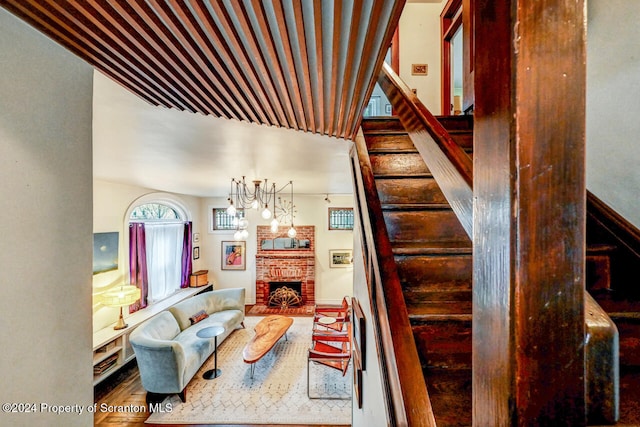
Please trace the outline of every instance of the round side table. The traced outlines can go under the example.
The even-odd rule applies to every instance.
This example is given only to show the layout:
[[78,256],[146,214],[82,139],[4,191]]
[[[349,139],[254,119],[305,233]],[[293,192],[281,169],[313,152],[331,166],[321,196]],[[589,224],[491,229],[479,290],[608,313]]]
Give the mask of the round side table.
[[200,330],[196,333],[197,337],[205,339],[209,339],[214,338],[214,369],[206,371],[203,375],[203,378],[208,379],[214,379],[221,375],[221,370],[217,368],[217,337],[225,332],[225,329],[221,326],[210,326],[212,327],[207,327]]

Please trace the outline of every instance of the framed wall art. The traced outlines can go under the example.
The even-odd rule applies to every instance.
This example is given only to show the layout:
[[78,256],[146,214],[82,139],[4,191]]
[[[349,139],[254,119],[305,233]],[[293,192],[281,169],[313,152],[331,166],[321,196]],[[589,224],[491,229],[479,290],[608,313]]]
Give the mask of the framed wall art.
[[338,250],[330,250],[330,268],[342,268],[351,267],[353,263],[353,251],[350,249],[342,249]]
[[246,242],[242,241],[222,241],[222,246],[221,269],[224,270],[246,270]]
[[358,300],[356,298],[352,298],[352,323],[353,345],[353,350],[358,356],[361,362],[361,369],[366,371],[366,338],[365,319],[364,314]]
[[93,275],[118,269],[118,256],[119,232],[106,232],[104,233],[94,233],[93,238]]
[[362,372],[366,369],[366,341],[365,318],[359,302],[356,298],[352,298],[351,302],[352,312],[352,345],[353,367],[353,380],[354,394],[358,408],[362,408],[363,392]]

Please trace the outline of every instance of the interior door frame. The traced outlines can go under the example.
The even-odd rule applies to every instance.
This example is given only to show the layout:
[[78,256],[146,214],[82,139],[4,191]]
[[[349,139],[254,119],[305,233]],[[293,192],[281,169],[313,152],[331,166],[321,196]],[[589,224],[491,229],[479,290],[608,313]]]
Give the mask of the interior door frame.
[[463,17],[462,12],[463,4],[463,0],[448,0],[441,14],[441,42],[442,46],[441,71],[441,78],[442,96],[441,111],[443,115],[449,115],[452,111],[452,98],[451,75],[452,70],[451,57],[451,41],[458,29],[462,27],[463,23]]

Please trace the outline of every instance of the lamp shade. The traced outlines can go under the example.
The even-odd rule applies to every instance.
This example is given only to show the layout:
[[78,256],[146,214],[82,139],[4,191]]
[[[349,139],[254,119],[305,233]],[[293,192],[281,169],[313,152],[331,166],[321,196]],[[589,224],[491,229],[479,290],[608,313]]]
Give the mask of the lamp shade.
[[141,293],[140,289],[131,285],[121,285],[123,286],[116,287],[105,292],[101,296],[101,302],[108,307],[121,307],[128,306],[134,303],[139,299],[140,299]]

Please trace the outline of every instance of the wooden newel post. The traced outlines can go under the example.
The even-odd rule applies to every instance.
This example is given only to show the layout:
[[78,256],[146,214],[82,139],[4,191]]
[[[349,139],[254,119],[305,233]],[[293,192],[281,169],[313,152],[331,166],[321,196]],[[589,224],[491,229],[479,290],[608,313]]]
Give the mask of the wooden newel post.
[[472,5],[475,27],[474,232],[473,397],[473,425],[518,426],[540,425],[577,426],[586,424],[584,368],[584,302],[586,26],[584,0],[473,0]]

